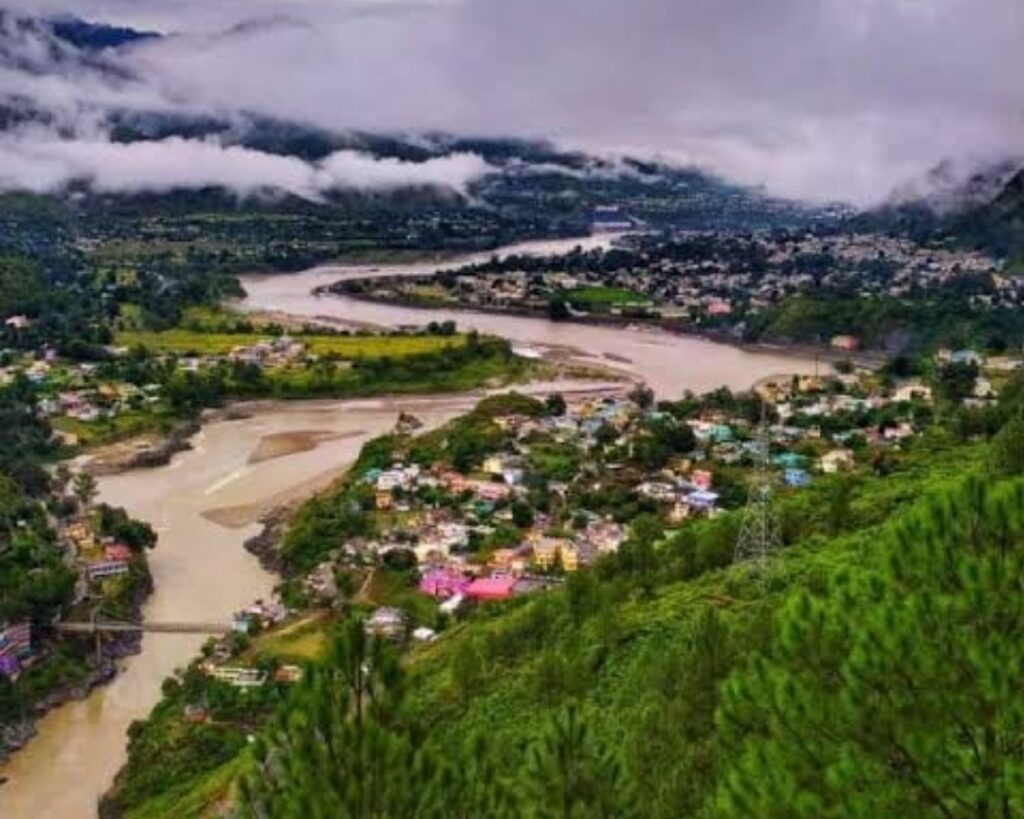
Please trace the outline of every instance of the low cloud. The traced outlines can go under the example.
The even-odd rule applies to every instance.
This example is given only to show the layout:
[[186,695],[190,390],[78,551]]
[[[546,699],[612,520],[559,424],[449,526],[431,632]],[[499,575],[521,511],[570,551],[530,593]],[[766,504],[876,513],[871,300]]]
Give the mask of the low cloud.
[[265,191],[284,192],[315,201],[332,191],[342,189],[385,191],[408,187],[436,186],[462,192],[470,182],[492,169],[476,154],[461,153],[417,163],[391,159],[378,159],[358,151],[342,150],[314,163],[207,140],[172,138],[123,144],[101,139],[58,139],[45,132],[0,136],[0,188],[28,190],[41,193],[57,192],[72,183],[84,183],[99,193],[131,193],[217,186],[245,196]]
[[875,203],[949,159],[969,166],[1024,155],[1024,3],[1017,0],[464,0],[25,0],[19,1],[36,10],[65,11],[166,32],[169,36],[112,54],[118,65],[141,79],[143,86],[113,89],[122,96],[158,98],[162,104],[216,112],[255,111],[334,128],[391,132],[444,131],[460,134],[537,137],[603,154],[633,154],[704,166],[727,176],[797,198]]

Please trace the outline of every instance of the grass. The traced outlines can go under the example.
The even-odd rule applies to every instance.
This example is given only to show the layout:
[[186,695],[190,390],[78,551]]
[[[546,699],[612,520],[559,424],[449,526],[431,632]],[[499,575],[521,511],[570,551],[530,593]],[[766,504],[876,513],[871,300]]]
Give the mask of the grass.
[[[393,336],[371,335],[346,336],[338,335],[303,335],[299,339],[306,344],[309,352],[318,355],[332,355],[346,359],[391,357],[398,358],[461,347],[467,339],[464,335],[443,336],[439,335],[407,335]],[[156,332],[128,331],[117,333],[116,345],[127,347],[141,346],[160,354],[226,355],[238,346],[248,346],[273,338],[267,334],[253,333],[214,333],[180,329]]]
[[609,306],[623,304],[650,304],[650,299],[635,291],[626,288],[598,286],[578,288],[568,292],[567,296],[571,303],[575,304],[593,306]]
[[335,623],[335,619],[326,612],[319,612],[296,622],[255,637],[249,651],[255,657],[275,658],[282,661],[299,663],[321,659],[326,648],[329,634]]
[[222,807],[230,800],[234,784],[244,765],[244,755],[240,755],[215,769],[198,780],[187,780],[177,788],[170,790],[126,813],[124,819],[201,819],[218,816]]
[[416,624],[432,624],[436,618],[437,606],[436,601],[420,592],[415,586],[411,585],[409,574],[380,567],[374,571],[365,591],[363,600],[375,606],[390,606],[404,609],[409,613]]
[[144,410],[128,410],[114,417],[93,422],[87,422],[64,416],[51,419],[51,424],[56,430],[76,436],[79,445],[86,447],[95,445],[111,443],[147,433],[168,431],[173,421],[167,414],[158,410]]

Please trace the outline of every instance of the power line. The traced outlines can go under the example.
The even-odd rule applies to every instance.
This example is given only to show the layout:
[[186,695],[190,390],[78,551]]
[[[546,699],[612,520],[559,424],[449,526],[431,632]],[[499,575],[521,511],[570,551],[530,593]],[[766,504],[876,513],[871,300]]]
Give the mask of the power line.
[[762,571],[770,556],[781,549],[781,529],[774,501],[774,483],[770,460],[770,435],[767,419],[766,403],[762,403],[762,415],[758,433],[755,468],[751,476],[748,498],[743,514],[734,557],[735,562],[754,562]]

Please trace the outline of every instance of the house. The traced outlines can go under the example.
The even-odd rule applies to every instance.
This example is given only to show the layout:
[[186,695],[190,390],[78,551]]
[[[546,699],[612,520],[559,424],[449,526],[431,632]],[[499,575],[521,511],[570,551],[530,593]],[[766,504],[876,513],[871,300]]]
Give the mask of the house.
[[792,452],[784,452],[776,456],[772,459],[775,464],[786,469],[799,469],[806,463],[807,459],[805,456]]
[[31,654],[31,623],[26,621],[9,624],[0,632],[0,656],[10,656],[16,658],[22,658]]
[[990,381],[984,377],[977,377],[973,392],[974,398],[987,399],[995,397],[996,393],[995,389]]
[[720,423],[710,424],[708,431],[708,436],[710,440],[716,443],[722,443],[731,442],[735,436],[730,426]]
[[855,464],[854,454],[852,450],[844,448],[838,448],[830,451],[821,457],[819,461],[819,466],[822,472],[829,474],[833,474],[851,469]]
[[480,601],[505,600],[512,595],[517,579],[509,575],[495,575],[488,578],[479,578],[475,580],[466,588],[465,596],[470,599]]
[[793,488],[803,488],[811,484],[811,478],[809,474],[806,470],[795,467],[785,468],[783,476],[783,480],[786,485]]
[[482,464],[481,469],[484,473],[493,476],[500,476],[508,463],[507,456],[500,454],[492,454],[485,458]]
[[932,402],[932,391],[931,387],[918,381],[908,381],[897,386],[892,395],[892,400],[896,402],[909,402],[917,400],[928,402]]
[[568,545],[567,541],[559,538],[541,537],[532,542],[534,562],[543,569],[547,569],[551,568],[563,553]]
[[402,610],[392,607],[381,607],[376,610],[366,622],[365,627],[366,633],[371,636],[388,639],[394,639],[400,637],[404,634],[406,625],[406,615]]
[[584,531],[584,536],[588,542],[595,546],[600,553],[616,552],[625,538],[625,528],[613,520],[607,519],[605,520],[596,520],[589,523]]
[[576,572],[581,566],[580,553],[576,545],[572,543],[567,543],[560,551],[560,555],[563,569],[567,572]]
[[670,484],[662,482],[645,482],[638,485],[636,489],[637,493],[644,496],[660,502],[671,502],[676,496],[676,490],[674,486]]
[[12,654],[4,654],[0,653],[0,676],[6,677],[14,680],[20,673],[21,667],[18,657]]
[[502,501],[510,496],[510,488],[506,484],[483,481],[476,481],[472,483],[471,487],[475,495],[485,501],[492,502]]
[[409,480],[405,472],[399,468],[395,468],[383,472],[379,474],[376,480],[376,488],[378,492],[389,492],[396,488],[408,486]]
[[260,669],[240,667],[217,666],[207,665],[207,673],[214,678],[238,688],[255,688],[264,685],[268,678],[267,672]]
[[506,548],[495,550],[491,558],[490,564],[493,568],[502,573],[514,573],[518,574],[525,571],[527,562],[520,549]]
[[114,543],[106,546],[104,550],[105,557],[109,561],[113,561],[128,562],[133,556],[133,552],[127,545],[120,543]]
[[127,575],[129,571],[129,566],[128,562],[121,560],[105,560],[92,563],[86,566],[86,573],[89,580],[93,582],[106,579]]
[[995,356],[988,359],[987,366],[990,369],[1002,372],[1012,372],[1024,366],[1024,362],[1019,358],[1007,356]]
[[697,489],[703,491],[709,491],[712,485],[713,477],[711,472],[707,470],[695,470],[691,473],[689,483]]
[[201,724],[207,721],[208,714],[207,710],[203,705],[189,704],[184,707],[183,714],[185,721],[191,724]]
[[901,441],[913,437],[914,431],[913,425],[905,420],[894,426],[885,427],[883,434],[884,439],[890,441]]
[[274,673],[274,681],[278,683],[287,684],[293,684],[300,681],[303,675],[303,669],[296,665],[286,664],[277,668]]
[[50,371],[50,367],[48,363],[44,361],[35,361],[28,369],[25,373],[25,375],[29,381],[35,384],[39,384],[46,380]]
[[251,619],[243,613],[236,613],[232,618],[232,632],[245,635],[249,634],[252,624]]
[[446,547],[451,548],[463,548],[467,546],[469,539],[469,532],[468,528],[465,524],[458,522],[443,522],[437,526],[437,534]]
[[92,549],[95,545],[92,529],[86,520],[79,520],[69,525],[66,531],[67,537],[77,546],[82,549]]
[[858,350],[860,346],[860,341],[858,337],[851,335],[836,335],[831,338],[830,346],[834,349],[850,352]]
[[390,490],[378,490],[375,494],[375,508],[378,510],[391,510],[394,506],[394,498]]
[[964,349],[955,351],[949,354],[949,363],[955,365],[971,365],[981,367],[984,362],[983,356],[971,349]]
[[31,326],[31,321],[26,315],[16,315],[10,317],[5,320],[5,326],[13,330],[19,331],[27,329]]
[[454,596],[463,594],[471,582],[461,573],[448,568],[440,568],[425,572],[421,577],[418,587],[421,592],[430,596],[440,598],[450,598]]
[[572,572],[591,566],[599,556],[596,548],[584,539],[577,539],[562,552],[563,568],[568,572]]
[[525,476],[525,472],[523,468],[516,466],[508,466],[501,472],[501,476],[506,484],[513,486],[518,486],[523,483]]
[[719,496],[716,492],[698,490],[690,494],[686,497],[685,502],[694,510],[705,511],[709,512],[714,510],[718,500]]
[[334,564],[331,560],[325,560],[307,575],[304,584],[307,590],[318,597],[332,599],[336,598],[339,593]]
[[442,475],[442,481],[452,494],[461,494],[469,489],[469,484],[465,476],[457,472],[447,472]]

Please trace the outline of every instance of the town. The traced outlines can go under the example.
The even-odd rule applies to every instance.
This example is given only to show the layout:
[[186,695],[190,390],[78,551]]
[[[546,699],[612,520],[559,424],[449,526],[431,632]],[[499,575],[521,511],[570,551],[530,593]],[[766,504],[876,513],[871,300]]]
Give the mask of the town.
[[[785,340],[828,344],[835,336],[839,350],[898,346],[898,341],[875,332],[862,339],[854,323],[845,333],[840,315],[827,327],[796,320],[782,309],[814,294],[841,294],[848,300],[860,300],[860,311],[873,300],[887,305],[914,304],[938,296],[956,299],[962,309],[981,312],[1014,309],[1022,303],[1024,284],[999,260],[978,251],[915,242],[908,238],[869,233],[778,231],[743,234],[681,231],[670,234],[632,234],[617,240],[612,249],[570,253],[559,257],[506,257],[447,271],[435,276],[350,280],[336,284],[336,291],[367,298],[431,306],[453,305],[476,309],[535,312],[559,319],[651,321],[673,329],[715,331],[742,340]],[[894,331],[907,321],[906,315],[893,315]]]
[[[986,358],[970,350],[940,352],[933,358],[934,375],[899,377],[885,371],[846,367],[820,375],[766,379],[749,393],[717,392],[657,403],[643,385],[568,403],[556,393],[543,402],[513,393],[484,400],[473,413],[437,431],[416,434],[416,419],[404,419],[394,434],[369,447],[353,471],[325,499],[329,515],[346,515],[338,542],[285,534],[282,545],[286,579],[277,603],[254,610],[258,630],[306,621],[324,611],[355,608],[365,611],[367,632],[402,644],[433,641],[450,623],[472,616],[474,609],[560,586],[570,574],[586,571],[621,548],[638,516],[654,518],[668,532],[739,509],[748,502],[749,479],[755,471],[768,472],[781,497],[805,491],[812,485],[862,473],[879,475],[898,468],[902,457],[934,424],[937,403],[980,410],[996,401],[997,388],[1024,360],[1007,357]],[[231,637],[219,649],[223,662],[235,669],[239,656],[258,657],[246,648],[230,654]],[[251,686],[252,680],[242,675],[233,684]],[[209,658],[202,667],[219,675]],[[269,681],[273,663],[259,679]]]

